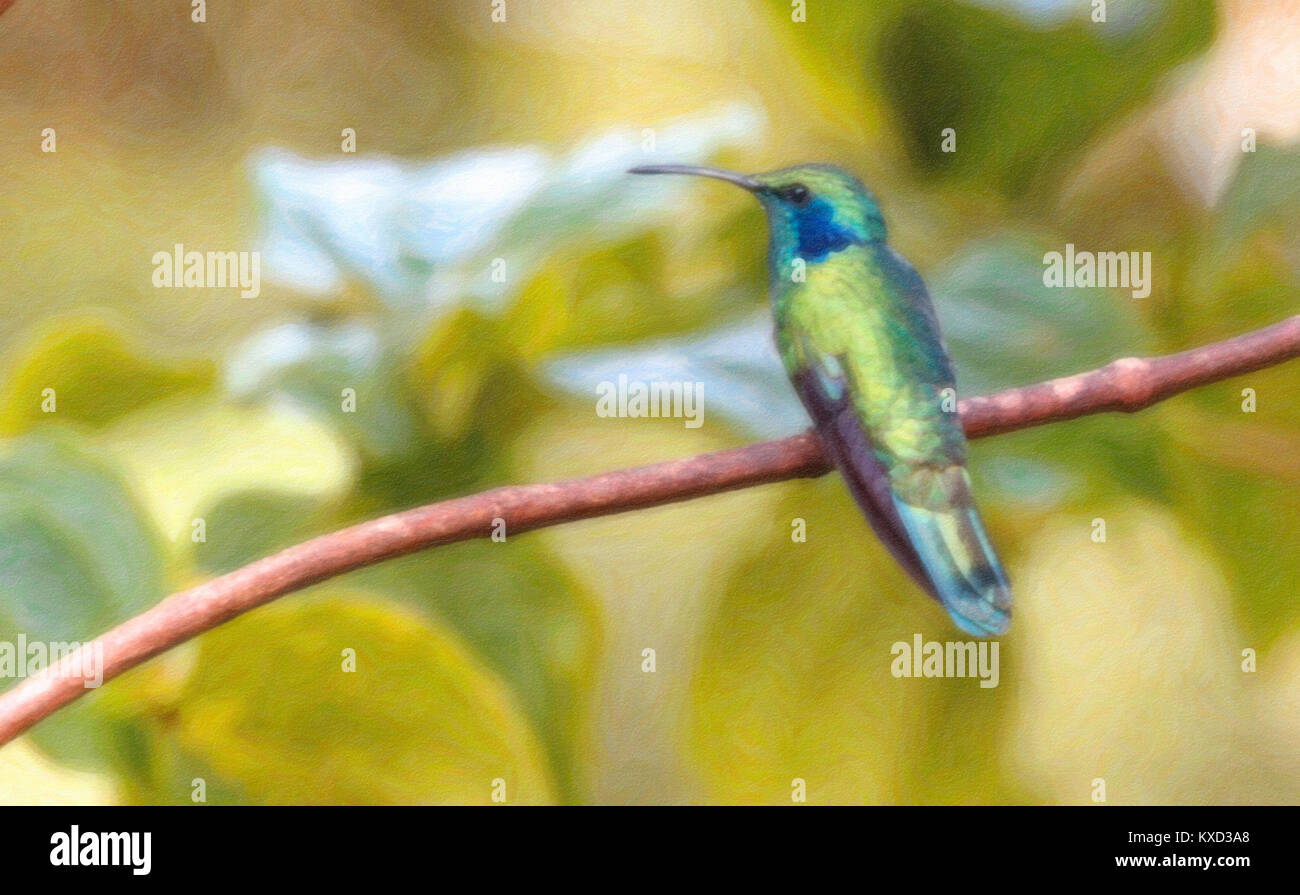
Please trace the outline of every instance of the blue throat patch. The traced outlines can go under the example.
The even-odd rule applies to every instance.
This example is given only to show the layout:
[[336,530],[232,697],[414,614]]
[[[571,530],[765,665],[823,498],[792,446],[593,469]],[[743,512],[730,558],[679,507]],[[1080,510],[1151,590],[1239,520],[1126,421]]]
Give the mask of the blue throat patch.
[[865,241],[852,231],[837,224],[834,219],[834,211],[831,205],[822,199],[816,199],[803,208],[797,209],[795,213],[795,222],[797,233],[797,254],[808,262],[821,262],[831,254],[856,244],[861,246]]

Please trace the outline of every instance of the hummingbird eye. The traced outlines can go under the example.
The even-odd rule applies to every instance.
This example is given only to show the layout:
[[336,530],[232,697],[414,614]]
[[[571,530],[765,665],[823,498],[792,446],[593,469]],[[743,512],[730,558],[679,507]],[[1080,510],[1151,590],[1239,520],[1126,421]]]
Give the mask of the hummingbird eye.
[[780,194],[782,198],[800,207],[807,205],[811,198],[811,192],[806,186],[800,183],[796,183],[785,187],[781,190]]

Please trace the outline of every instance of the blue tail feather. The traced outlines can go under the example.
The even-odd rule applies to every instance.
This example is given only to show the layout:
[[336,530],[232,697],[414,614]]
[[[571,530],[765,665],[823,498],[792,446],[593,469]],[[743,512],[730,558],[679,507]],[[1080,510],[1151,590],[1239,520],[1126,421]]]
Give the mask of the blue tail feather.
[[911,542],[944,606],[956,624],[969,633],[979,636],[1004,634],[1010,625],[1011,599],[1007,577],[991,547],[988,537],[977,511],[970,505],[931,510],[913,506],[895,496],[894,503]]

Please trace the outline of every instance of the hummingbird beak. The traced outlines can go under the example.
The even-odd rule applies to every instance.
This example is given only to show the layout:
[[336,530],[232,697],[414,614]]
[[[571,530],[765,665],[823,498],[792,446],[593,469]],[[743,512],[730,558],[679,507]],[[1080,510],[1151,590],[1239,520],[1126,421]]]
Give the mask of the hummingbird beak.
[[688,165],[665,164],[667,165],[644,165],[629,169],[629,173],[640,174],[680,174],[707,177],[722,180],[741,187],[751,192],[757,192],[764,188],[762,184],[751,177],[727,170]]

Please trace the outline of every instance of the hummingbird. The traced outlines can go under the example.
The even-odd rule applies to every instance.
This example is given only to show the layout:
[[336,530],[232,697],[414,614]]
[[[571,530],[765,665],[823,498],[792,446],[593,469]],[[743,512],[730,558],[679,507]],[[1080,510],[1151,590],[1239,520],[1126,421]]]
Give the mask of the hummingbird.
[[980,637],[1005,633],[1010,623],[1011,599],[1008,581],[973,501],[966,463],[966,440],[956,408],[954,372],[928,290],[914,267],[887,243],[885,223],[875,197],[855,176],[833,165],[808,164],[752,175],[705,167],[666,164],[634,167],[629,173],[694,175],[726,181],[754,194],[766,213],[769,233],[767,260],[776,345],[787,373],[825,448],[874,531],[904,570],[945,608],[960,629]]

